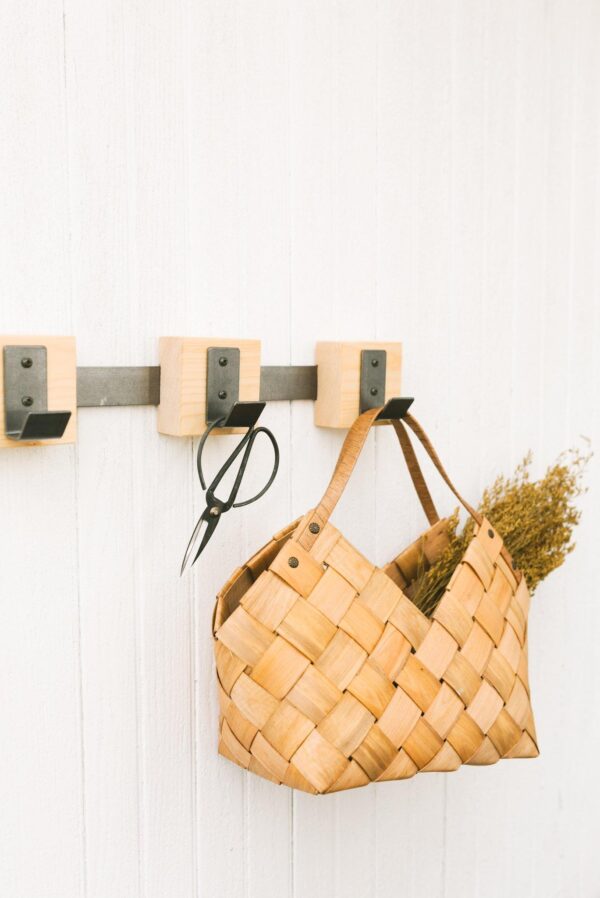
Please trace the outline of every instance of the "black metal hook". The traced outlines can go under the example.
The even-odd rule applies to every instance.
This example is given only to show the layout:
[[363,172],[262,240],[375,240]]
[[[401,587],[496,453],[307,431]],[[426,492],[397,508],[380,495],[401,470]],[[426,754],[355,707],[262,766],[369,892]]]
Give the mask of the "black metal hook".
[[400,419],[404,418],[415,399],[411,397],[393,397],[383,407],[377,416],[375,420],[385,420]]
[[62,437],[71,417],[71,411],[47,411],[47,351],[45,346],[31,346],[13,345],[3,347],[5,428],[6,437],[15,440],[29,440],[56,439]]

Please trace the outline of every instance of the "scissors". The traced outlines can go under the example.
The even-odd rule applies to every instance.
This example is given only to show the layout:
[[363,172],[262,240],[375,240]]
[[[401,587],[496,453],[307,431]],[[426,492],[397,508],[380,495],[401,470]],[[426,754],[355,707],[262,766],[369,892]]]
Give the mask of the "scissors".
[[[195,527],[187,547],[182,563],[180,575],[182,575],[199,541],[199,545],[190,566],[195,563],[212,536],[223,514],[231,509],[246,506],[256,501],[264,495],[275,479],[279,465],[279,448],[273,433],[265,427],[257,427],[251,425],[234,450],[218,472],[207,488],[202,466],[202,454],[206,440],[215,427],[223,425],[227,419],[223,417],[209,424],[199,443],[197,457],[197,469],[202,488],[205,492],[206,507]],[[274,452],[274,462],[273,469],[268,480],[261,490],[251,498],[236,503],[236,500],[255,441],[260,433],[264,433],[271,442]],[[215,492],[224,476],[243,451],[242,459],[233,486],[227,499],[218,499]]]

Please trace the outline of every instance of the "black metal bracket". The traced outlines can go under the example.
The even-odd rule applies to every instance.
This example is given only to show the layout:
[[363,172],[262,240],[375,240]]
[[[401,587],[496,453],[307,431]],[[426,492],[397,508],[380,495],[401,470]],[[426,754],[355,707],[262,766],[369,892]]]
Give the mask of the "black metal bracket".
[[405,416],[413,402],[415,398],[409,397],[396,397],[389,400],[384,406],[381,411],[377,416],[375,420],[386,420],[401,419]]
[[3,356],[5,426],[6,437],[17,441],[53,439],[62,438],[71,416],[71,411],[48,411],[47,351],[45,346],[12,345],[4,347]]
[[240,350],[235,347],[212,347],[207,350],[206,405],[206,423],[210,424],[227,417],[239,399],[240,359]]
[[386,350],[362,350],[361,356],[359,410],[360,414],[370,409],[380,406],[385,399],[386,373]]
[[240,357],[240,350],[235,347],[211,347],[207,351],[206,406],[206,421],[208,425],[214,424],[216,428],[253,427],[256,423],[266,405],[266,401],[239,401]]

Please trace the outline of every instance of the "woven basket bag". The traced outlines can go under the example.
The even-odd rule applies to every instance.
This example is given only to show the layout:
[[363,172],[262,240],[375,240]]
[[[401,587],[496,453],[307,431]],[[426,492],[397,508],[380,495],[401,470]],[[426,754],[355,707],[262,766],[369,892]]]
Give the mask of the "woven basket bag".
[[345,440],[329,486],[317,507],[279,533],[232,576],[217,597],[213,626],[220,706],[220,753],[238,765],[275,782],[312,793],[326,793],[362,786],[371,782],[409,778],[420,771],[453,771],[462,764],[489,765],[503,758],[537,757],[536,733],[530,704],[527,657],[527,617],[530,599],[525,579],[516,571],[496,529],[460,497],[447,476],[427,436],[410,414],[402,419],[420,441],[452,492],[475,520],[474,535],[431,619],[425,616],[411,600],[411,585],[420,571],[435,560],[448,544],[447,521],[438,517],[402,420],[392,421],[430,527],[418,540],[382,569],[372,564],[328,521],[380,409],[372,409],[358,417]]

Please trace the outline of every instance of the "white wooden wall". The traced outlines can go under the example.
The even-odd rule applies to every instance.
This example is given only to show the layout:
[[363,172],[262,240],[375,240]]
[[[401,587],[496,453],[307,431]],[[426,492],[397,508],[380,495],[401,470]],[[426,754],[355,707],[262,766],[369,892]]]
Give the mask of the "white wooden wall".
[[[600,441],[600,0],[9,0],[0,3],[0,332],[74,333],[80,365],[156,364],[159,334],[252,336],[263,339],[263,364],[311,364],[316,339],[402,339],[405,346],[405,387],[454,477],[472,500],[499,471],[510,471],[529,447],[535,451],[537,473],[582,434]],[[4,898],[476,898],[600,896],[599,667],[598,472],[592,466],[576,554],[536,593],[530,624],[532,690],[541,747],[540,759],[428,776],[320,799],[295,793],[242,772],[216,755],[216,703],[210,633],[213,596],[230,571],[274,532],[320,497],[343,435],[313,428],[310,402],[270,406],[264,416],[282,444],[281,474],[265,500],[226,519],[191,577],[178,579],[180,557],[201,505],[192,441],[158,436],[152,408],[82,410],[76,446],[0,454],[0,894]],[[423,524],[389,432],[377,432],[335,517],[350,539],[378,563],[389,559]],[[454,508],[450,495],[431,477],[441,507]],[[211,443],[211,462],[218,464],[230,442]]]

